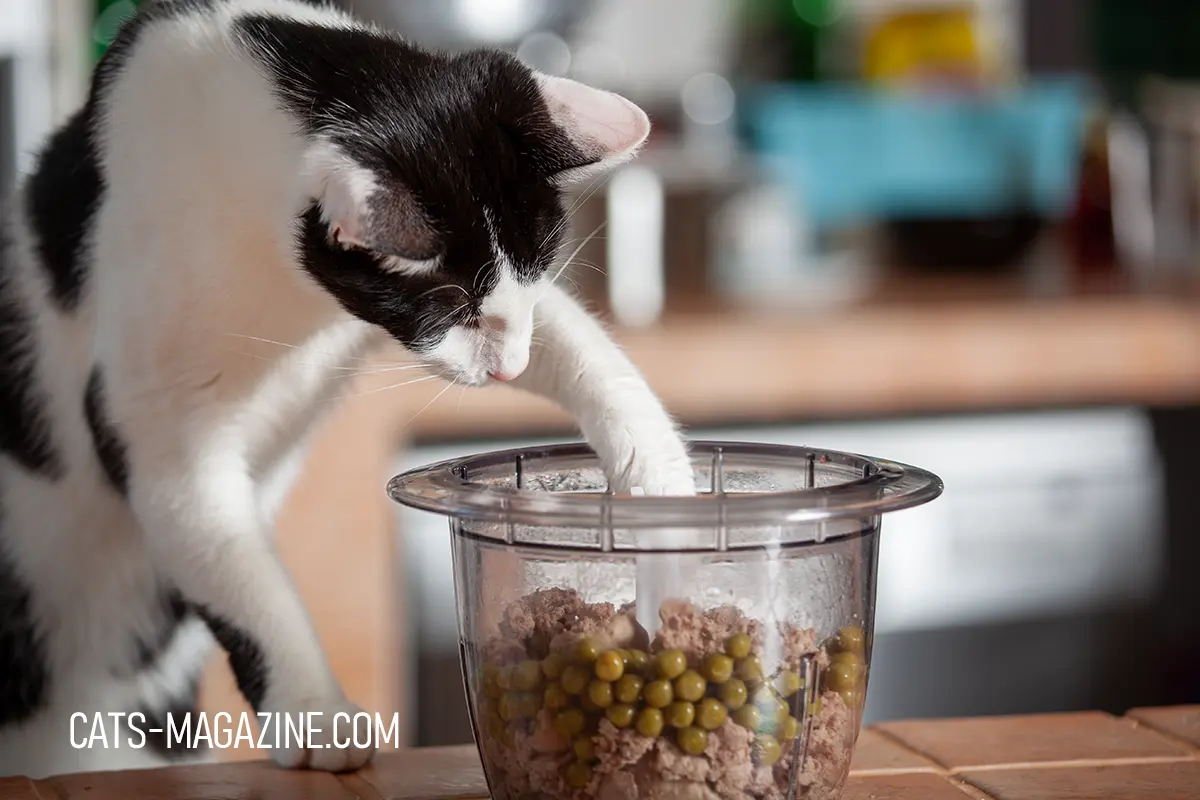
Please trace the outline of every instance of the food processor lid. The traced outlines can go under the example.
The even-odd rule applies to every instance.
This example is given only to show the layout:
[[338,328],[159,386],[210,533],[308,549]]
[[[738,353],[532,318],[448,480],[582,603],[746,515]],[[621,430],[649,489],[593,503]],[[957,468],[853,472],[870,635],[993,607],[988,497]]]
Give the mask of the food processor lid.
[[596,454],[587,444],[562,444],[497,451],[443,461],[399,474],[388,483],[389,497],[402,505],[443,515],[464,522],[506,523],[511,525],[625,528],[679,528],[803,524],[833,520],[870,519],[882,514],[927,503],[943,493],[942,480],[926,470],[891,461],[825,449],[742,442],[696,441],[689,443],[698,494],[691,496],[652,496],[618,495],[610,491]]

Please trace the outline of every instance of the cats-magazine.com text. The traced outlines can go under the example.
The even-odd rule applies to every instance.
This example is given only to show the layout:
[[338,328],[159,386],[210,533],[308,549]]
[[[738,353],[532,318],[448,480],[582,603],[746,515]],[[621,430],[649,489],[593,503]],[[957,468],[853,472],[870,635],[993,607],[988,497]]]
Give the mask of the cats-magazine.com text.
[[250,748],[267,750],[285,748],[361,748],[373,746],[377,749],[398,746],[401,727],[398,712],[388,718],[380,714],[338,712],[330,715],[319,712],[275,713],[179,712],[149,719],[143,713],[101,712],[90,714],[75,712],[71,718],[71,745],[77,749],[103,748],[108,749],[130,748],[141,749],[154,743],[178,750]]

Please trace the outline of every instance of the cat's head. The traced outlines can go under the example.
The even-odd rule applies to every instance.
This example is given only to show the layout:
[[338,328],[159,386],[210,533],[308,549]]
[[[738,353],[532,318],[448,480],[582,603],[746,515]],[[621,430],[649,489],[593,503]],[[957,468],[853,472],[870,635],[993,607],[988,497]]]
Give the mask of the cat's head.
[[311,143],[307,165],[313,203],[302,217],[302,261],[305,269],[351,313],[380,327],[445,376],[469,385],[517,377],[528,363],[534,308],[567,242],[563,190],[568,184],[607,169],[635,155],[651,129],[646,113],[624,98],[570,80],[538,74],[505,53],[481,50],[455,56],[433,55],[377,32],[286,27],[272,29],[265,49],[276,54],[301,44],[297,57],[280,56],[275,72],[281,96],[303,116]]

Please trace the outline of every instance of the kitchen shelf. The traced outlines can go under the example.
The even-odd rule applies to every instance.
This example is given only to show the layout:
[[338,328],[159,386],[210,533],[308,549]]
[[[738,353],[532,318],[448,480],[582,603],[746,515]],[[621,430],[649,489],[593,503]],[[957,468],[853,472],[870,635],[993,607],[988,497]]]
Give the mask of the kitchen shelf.
[[[615,330],[615,335],[672,412],[688,425],[791,421],[803,419],[1123,404],[1151,406],[1192,404],[1200,400],[1200,311],[1191,293],[1143,296],[1114,293],[1037,298],[987,282],[940,280],[937,291],[901,291],[855,308],[818,315],[710,308],[675,311],[653,329]],[[444,384],[433,381],[388,391],[405,439],[416,440],[557,433],[572,429],[568,416],[546,401],[505,387],[447,391],[434,401]],[[368,382],[367,391],[388,386],[386,375]]]

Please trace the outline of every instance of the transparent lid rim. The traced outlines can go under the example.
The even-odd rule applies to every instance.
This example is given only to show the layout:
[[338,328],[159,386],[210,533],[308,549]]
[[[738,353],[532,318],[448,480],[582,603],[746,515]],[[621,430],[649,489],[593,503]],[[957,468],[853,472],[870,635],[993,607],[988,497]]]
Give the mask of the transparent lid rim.
[[668,528],[743,525],[802,524],[852,517],[867,518],[924,504],[939,497],[943,490],[942,480],[928,471],[898,462],[828,449],[740,442],[690,441],[693,462],[703,467],[703,459],[718,454],[737,456],[757,455],[803,459],[855,461],[866,467],[863,478],[831,486],[746,494],[702,493],[692,496],[580,495],[474,484],[461,477],[466,472],[520,458],[596,458],[593,450],[584,444],[561,444],[497,451],[447,460],[406,471],[388,481],[388,495],[401,505],[465,521],[560,527]]

